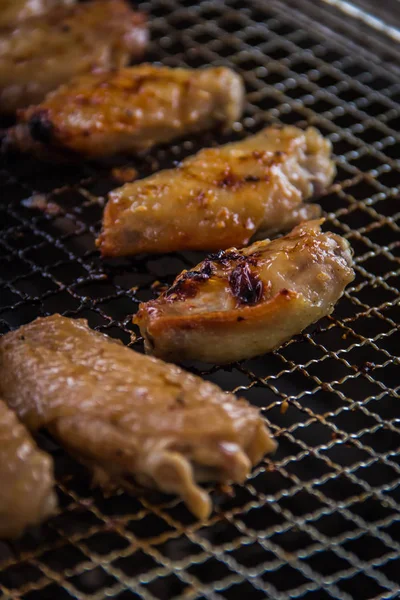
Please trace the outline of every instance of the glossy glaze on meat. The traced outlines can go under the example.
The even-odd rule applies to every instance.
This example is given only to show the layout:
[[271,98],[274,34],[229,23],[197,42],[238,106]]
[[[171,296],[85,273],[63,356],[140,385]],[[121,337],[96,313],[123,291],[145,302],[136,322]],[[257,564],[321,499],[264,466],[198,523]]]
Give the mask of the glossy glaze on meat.
[[312,323],[331,313],[346,286],[353,278],[352,253],[348,242],[338,235],[320,230],[320,221],[310,221],[297,226],[289,235],[273,241],[261,241],[241,250],[234,248],[212,255],[193,269],[179,275],[172,286],[157,299],[143,304],[134,320],[139,326],[146,343],[146,351],[168,360],[196,359],[207,362],[225,363],[255,356],[273,350]]
[[305,200],[325,190],[334,177],[335,168],[330,155],[332,146],[313,127],[303,131],[295,127],[269,127],[242,141],[201,151],[196,155],[187,159],[177,168],[160,172],[145,179],[129,183],[110,193],[103,220],[103,230],[97,243],[103,256],[133,255],[144,252],[158,253],[192,249],[213,251],[247,244],[255,234],[285,231],[301,221],[319,216],[320,208],[314,204],[304,204]]
[[230,69],[221,67],[192,70],[188,69],[160,67],[145,64],[108,73],[87,75],[77,78],[49,95],[44,102],[25,111],[20,115],[19,124],[10,134],[8,142],[24,151],[31,151],[37,154],[70,152],[90,158],[100,158],[123,153],[136,153],[157,144],[171,141],[179,136],[204,130],[217,126],[228,127],[241,116],[244,90],[241,78]]
[[15,538],[22,534],[27,527],[37,525],[54,513],[57,503],[54,491],[53,463],[51,457],[39,449],[27,430],[19,421],[17,417],[0,398],[0,538]]
[[55,7],[62,5],[70,5],[74,4],[75,0],[0,0],[0,28],[9,27],[28,18],[44,14]]
[[180,495],[194,514],[201,518],[207,517],[211,509],[210,497],[195,481],[242,482],[250,472],[251,466],[276,447],[258,411],[244,400],[225,393],[216,386],[163,361],[137,353],[104,335],[89,329],[84,320],[74,320],[56,315],[35,321],[0,339],[0,385],[5,398],[29,429],[47,428],[61,443],[83,462],[92,468],[104,486],[110,480],[121,484],[132,476],[140,484]]
[[122,67],[127,64],[131,57],[141,57],[147,44],[148,36],[146,18],[141,14],[134,12],[124,0],[93,0],[87,3],[80,3],[70,7],[57,7],[43,15],[25,20],[11,28],[0,30],[0,112],[11,113],[16,110],[42,101],[47,93],[76,76],[97,69],[109,69]]

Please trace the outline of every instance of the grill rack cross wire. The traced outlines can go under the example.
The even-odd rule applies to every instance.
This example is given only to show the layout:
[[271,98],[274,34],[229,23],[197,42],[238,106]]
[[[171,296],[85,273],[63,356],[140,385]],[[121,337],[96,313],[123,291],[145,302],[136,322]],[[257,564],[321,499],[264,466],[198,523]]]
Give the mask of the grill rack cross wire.
[[[398,598],[400,563],[400,505],[399,330],[400,218],[397,202],[400,179],[400,91],[394,46],[319,0],[257,1],[153,0],[138,5],[150,13],[153,41],[147,59],[173,65],[229,64],[243,74],[248,92],[243,128],[226,137],[209,134],[158,149],[139,161],[129,163],[143,175],[172,164],[201,147],[243,137],[269,122],[312,124],[333,141],[338,170],[337,179],[321,202],[328,216],[327,227],[349,239],[355,251],[356,278],[332,314],[272,354],[223,368],[191,368],[202,376],[244,396],[260,407],[280,445],[276,456],[258,466],[244,487],[235,487],[232,498],[214,491],[216,510],[206,524],[196,522],[177,499],[155,494],[139,498],[120,492],[107,497],[91,487],[88,474],[46,436],[40,441],[54,455],[61,511],[37,533],[28,534],[13,546],[0,543],[0,596],[10,600],[193,599],[252,599],[357,600]],[[102,209],[100,199],[118,183],[108,169],[89,166],[49,168],[27,157],[1,165],[0,178],[0,334],[52,311],[89,319],[89,324],[141,350],[141,338],[135,339],[131,317],[140,302],[154,296],[158,283],[169,284],[178,272],[193,265],[202,257],[198,252],[128,260],[101,261],[94,246]],[[366,34],[377,49],[373,55],[363,46]],[[39,210],[45,195],[46,211]]]

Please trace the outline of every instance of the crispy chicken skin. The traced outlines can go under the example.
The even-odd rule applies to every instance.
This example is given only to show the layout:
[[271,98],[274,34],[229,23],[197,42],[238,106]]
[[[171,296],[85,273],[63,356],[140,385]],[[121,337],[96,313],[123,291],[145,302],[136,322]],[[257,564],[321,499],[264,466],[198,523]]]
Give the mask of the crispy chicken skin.
[[[134,12],[124,0],[93,0],[92,2],[66,7],[57,7],[44,15],[27,19],[11,29],[0,30],[0,112],[11,113],[17,109],[41,102],[49,91],[53,90],[73,77],[97,69],[107,70],[124,66],[132,56],[138,57],[142,56],[148,37],[146,18],[141,14]],[[36,126],[40,131],[40,122]]]
[[37,16],[45,13],[56,6],[63,5],[69,5],[73,4],[75,0],[0,0],[0,28],[9,27],[30,17]]
[[285,237],[272,241],[261,241],[241,250],[234,248],[212,255],[193,269],[179,275],[172,286],[157,299],[143,304],[134,320],[139,326],[148,352],[168,360],[196,359],[207,362],[225,363],[255,356],[273,350],[312,323],[331,312],[347,284],[353,280],[352,253],[348,242],[336,234],[320,232],[320,220],[302,223]]
[[223,67],[206,68],[194,70],[190,69],[161,67],[146,64],[102,74],[89,74],[76,78],[49,95],[41,104],[20,113],[19,125],[10,133],[9,142],[23,151],[31,151],[46,158],[45,154],[66,151],[94,159],[122,153],[137,153],[160,143],[168,142],[181,135],[201,131],[218,125],[228,127],[241,116],[244,92],[242,80],[233,70]]
[[186,160],[177,168],[160,172],[145,179],[124,185],[110,193],[103,220],[103,229],[97,243],[103,256],[133,255],[144,252],[157,253],[185,250],[216,250],[245,245],[256,232],[270,233],[287,230],[301,221],[319,216],[321,207],[302,202],[321,192],[331,183],[335,173],[335,168],[330,156],[331,146],[314,127],[304,131],[288,125],[282,128],[270,127],[242,141],[204,150]]
[[275,445],[258,411],[244,400],[225,393],[216,386],[163,361],[137,353],[106,336],[90,329],[84,320],[74,320],[55,315],[47,318],[41,318],[0,339],[0,385],[5,398],[29,429],[46,428],[81,461],[92,467],[104,485],[109,480],[122,483],[132,476],[140,484],[180,495],[194,514],[200,518],[208,517],[211,509],[210,496],[195,483],[206,480],[243,482],[250,470],[265,454],[274,450]]
[[27,430],[18,420],[16,416],[0,398],[0,538],[15,538],[22,534],[27,527],[38,524],[51,515],[55,510],[57,503],[54,491],[53,463],[51,457],[39,449]]

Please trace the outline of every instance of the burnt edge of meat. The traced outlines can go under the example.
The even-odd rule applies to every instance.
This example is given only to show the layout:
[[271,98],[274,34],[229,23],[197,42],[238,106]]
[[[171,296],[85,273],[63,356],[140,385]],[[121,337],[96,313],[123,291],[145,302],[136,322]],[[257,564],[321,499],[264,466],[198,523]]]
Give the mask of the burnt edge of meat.
[[29,119],[27,124],[29,131],[30,135],[33,140],[40,142],[44,144],[48,144],[53,140],[54,127],[53,123],[49,119],[48,113],[45,109],[37,112]]
[[199,269],[195,270],[190,270],[182,274],[179,278],[164,294],[165,298],[177,299],[181,300],[185,298],[194,297],[197,292],[200,282],[206,282],[214,273],[215,267],[212,263],[217,263],[224,267],[228,267],[232,266],[236,263],[229,277],[229,285],[234,296],[243,304],[255,304],[261,299],[264,291],[263,285],[257,274],[252,272],[250,266],[257,266],[257,254],[246,256],[235,251],[221,251],[211,254],[204,260]]
[[240,262],[232,272],[229,279],[229,283],[233,296],[239,300],[243,304],[248,304],[250,305],[258,303],[261,299],[263,295],[263,284],[258,275],[252,271],[248,262]]
[[244,260],[245,257],[237,251],[231,250],[229,251],[221,250],[216,253],[210,254],[206,260],[209,261],[221,264],[223,266],[229,266],[229,263],[237,261]]
[[199,282],[208,280],[211,276],[213,271],[212,266],[209,261],[205,260],[201,269],[197,270],[188,271],[181,275],[181,276],[164,294],[167,298],[173,295],[183,297],[190,297],[194,296],[197,290],[197,283]]
[[204,262],[214,262],[226,267],[232,263],[245,261],[250,264],[256,266],[259,253],[255,252],[247,256],[244,255],[234,249],[232,250],[221,250],[216,253],[210,254]]

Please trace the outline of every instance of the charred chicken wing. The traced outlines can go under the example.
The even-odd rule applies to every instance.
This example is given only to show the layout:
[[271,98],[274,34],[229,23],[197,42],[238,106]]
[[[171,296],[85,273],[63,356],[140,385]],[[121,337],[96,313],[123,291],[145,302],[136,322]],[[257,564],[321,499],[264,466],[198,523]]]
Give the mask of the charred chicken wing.
[[335,168],[330,156],[331,146],[313,127],[305,131],[289,126],[284,128],[270,127],[242,141],[215,148],[203,150],[174,169],[162,171],[145,179],[127,184],[110,193],[103,220],[103,230],[97,243],[103,256],[133,255],[141,252],[157,253],[188,249],[216,250],[245,245],[256,232],[269,233],[287,230],[301,221],[319,216],[320,206],[302,203],[312,196],[321,192],[333,181]]
[[34,322],[4,336],[0,341],[0,387],[5,398],[29,429],[46,428],[80,460],[92,468],[105,485],[108,479],[122,483],[133,476],[138,483],[180,495],[194,514],[201,518],[207,517],[211,509],[209,495],[195,483],[207,480],[242,482],[250,472],[251,466],[276,447],[258,411],[244,400],[225,393],[219,388],[175,366],[135,352],[102,334],[91,330],[83,320],[73,320],[55,315]]
[[[13,29],[4,29],[0,31],[0,111],[10,113],[18,109],[43,100],[47,93],[77,75],[87,73],[94,69],[110,69],[124,66],[132,56],[141,56],[146,45],[148,36],[145,16],[132,11],[125,0],[94,0],[89,3],[79,4],[69,7],[57,7],[42,16],[34,17],[21,22]],[[31,124],[32,131],[41,130],[39,119]]]
[[203,130],[219,125],[228,127],[241,115],[243,100],[243,86],[241,78],[229,68],[219,67],[194,70],[177,68],[159,67],[146,64],[109,73],[85,75],[77,78],[49,95],[44,102],[21,113],[19,123],[11,133],[9,139],[10,143],[24,151],[32,151],[41,155],[68,152],[91,158],[100,158],[122,153],[133,153],[147,149],[156,144],[170,141],[178,136]]
[[53,489],[54,483],[52,458],[38,448],[30,435],[23,425],[19,422],[16,416],[0,398],[0,538],[11,538],[18,537],[27,527],[38,524],[54,512],[57,502]]
[[212,255],[192,270],[179,275],[172,286],[156,300],[142,304],[135,319],[145,340],[147,351],[168,360],[196,359],[208,362],[225,363],[251,357],[274,349],[312,323],[331,312],[347,284],[353,280],[352,253],[347,241],[335,234],[320,232],[320,220],[300,224],[288,235],[274,241],[261,241],[241,250],[234,248]]
[[69,5],[73,4],[75,0],[0,0],[0,28],[11,26],[30,17],[40,15],[45,13],[56,6],[63,5]]

